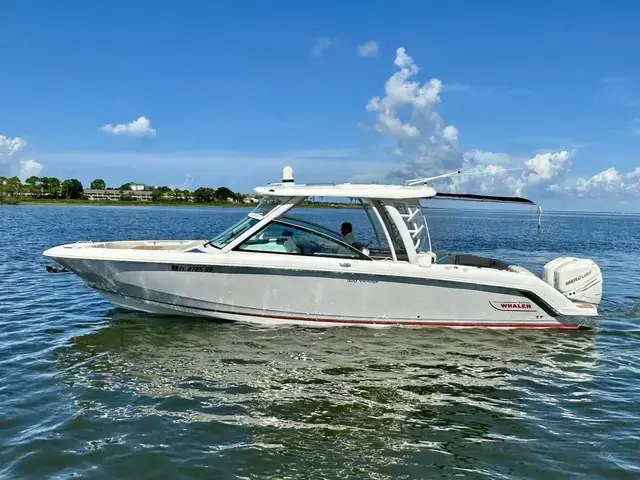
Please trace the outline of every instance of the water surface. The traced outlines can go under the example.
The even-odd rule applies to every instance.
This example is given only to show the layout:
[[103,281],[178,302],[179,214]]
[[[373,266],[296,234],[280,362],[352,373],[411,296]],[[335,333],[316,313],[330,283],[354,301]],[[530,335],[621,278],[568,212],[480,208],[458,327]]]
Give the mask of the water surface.
[[[545,214],[538,232],[535,214],[442,210],[429,210],[434,248],[491,255],[521,264],[539,274],[546,261],[560,255],[586,256],[598,262],[606,279],[598,329],[591,332],[495,331],[395,328],[378,330],[361,328],[260,328],[208,320],[167,318],[128,312],[114,307],[70,274],[47,274],[42,250],[65,242],[157,238],[208,238],[246,214],[246,210],[205,208],[0,206],[0,478],[285,478],[638,478],[640,474],[640,357],[638,346],[640,339],[640,216]],[[357,236],[367,237],[365,218],[358,210],[310,210],[307,217],[336,227],[346,219],[355,223]]]

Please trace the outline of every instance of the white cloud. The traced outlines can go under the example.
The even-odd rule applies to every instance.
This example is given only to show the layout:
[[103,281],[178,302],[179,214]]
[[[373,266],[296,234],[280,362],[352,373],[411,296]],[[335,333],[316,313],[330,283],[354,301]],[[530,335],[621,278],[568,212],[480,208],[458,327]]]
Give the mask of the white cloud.
[[[397,48],[394,64],[398,69],[385,83],[385,95],[381,98],[377,96],[372,97],[366,107],[367,111],[376,113],[375,130],[384,135],[389,136],[396,141],[396,153],[401,152],[406,159],[411,154],[433,156],[434,149],[440,149],[443,153],[451,149],[451,144],[457,142],[458,131],[455,127],[445,125],[441,117],[432,109],[440,100],[439,94],[443,83],[435,78],[422,85],[410,79],[418,73],[419,69],[404,48]],[[401,176],[405,173],[418,167],[418,165],[405,165],[397,174]]]
[[[523,195],[528,188],[543,189],[551,183],[564,179],[571,163],[572,152],[566,151],[539,153],[529,158],[513,158],[506,153],[475,150],[463,152],[458,147],[460,131],[453,125],[448,125],[437,110],[441,100],[440,94],[444,89],[441,79],[433,78],[423,84],[415,80],[420,69],[404,48],[398,48],[394,62],[396,70],[386,82],[384,97],[373,96],[365,109],[376,114],[375,130],[394,141],[393,156],[403,162],[390,171],[388,177],[399,180],[437,175],[458,170],[479,175],[468,175],[450,178],[436,182],[439,189],[451,191],[464,191]],[[520,172],[512,173],[512,167],[518,168]]]
[[150,120],[143,116],[127,124],[118,124],[114,125],[110,124],[105,125],[99,130],[116,135],[139,136],[156,136],[156,130],[151,127]]
[[559,191],[559,184],[552,189],[549,182],[564,180],[571,162],[572,153],[566,151],[537,154],[529,159],[513,158],[505,153],[485,152],[476,150],[463,153],[463,161],[460,167],[463,173],[473,173],[474,175],[464,175],[439,182],[438,187],[447,191],[456,192],[513,195],[521,196],[533,189],[542,194],[546,190],[554,192]]
[[468,164],[470,168],[463,168],[463,173],[474,173],[479,175],[461,176],[452,178],[447,182],[442,182],[437,188],[452,192],[494,194],[504,194],[523,195],[526,184],[522,177],[511,174],[504,166],[495,164],[487,165],[482,164],[474,165],[474,160]]
[[587,179],[580,177],[576,182],[574,186],[565,190],[575,194],[580,197],[600,198],[606,196],[620,196],[636,198],[640,196],[640,168],[637,168],[633,171],[622,175],[616,168],[611,167]]
[[[504,153],[487,152],[475,150],[462,153],[462,162],[457,168],[467,175],[458,176],[437,181],[436,185],[437,189],[450,192],[515,195],[522,196],[528,184],[528,177],[530,170],[524,166],[515,166],[516,160],[511,158],[508,154]],[[514,170],[521,171],[521,174],[513,173]]]
[[394,171],[390,172],[390,177],[397,179],[432,175],[459,168],[463,161],[462,155],[457,146],[459,131],[455,126],[446,124],[436,110],[443,84],[439,78],[433,78],[422,84],[414,80],[420,69],[403,47],[397,49],[394,63],[396,70],[386,82],[383,97],[373,96],[366,107],[367,111],[376,113],[375,130],[381,134],[392,139],[396,144],[393,150],[395,158],[405,161]]
[[458,131],[456,127],[452,125],[448,125],[450,126],[446,126],[443,130],[443,137],[450,142],[457,142],[458,138]]
[[[466,172],[486,172],[492,175],[465,176],[455,177],[446,182],[439,183],[437,188],[452,192],[463,192],[524,195],[528,192],[542,196],[548,194],[562,195],[566,198],[599,198],[640,199],[640,166],[627,173],[621,173],[613,166],[588,178],[567,179],[571,156],[570,152],[559,152],[551,154],[539,154],[525,161],[521,174],[517,175],[501,169],[502,167],[496,164],[486,165],[478,164],[478,159],[484,158],[484,152],[475,152],[473,159],[470,154],[465,154],[465,161],[462,170]],[[514,159],[508,161],[513,163]]]
[[33,160],[29,159],[30,160],[20,160],[20,170],[19,177],[23,182],[30,177],[35,176],[39,177],[43,169],[44,165]]
[[16,154],[26,147],[27,143],[24,139],[17,137],[11,138],[0,134],[0,164],[2,167],[2,175],[7,176],[17,176],[23,181],[32,176],[39,176],[43,168],[42,164],[30,159],[20,159]]
[[319,57],[323,55],[326,50],[332,46],[335,42],[335,40],[330,38],[325,37],[317,38],[311,50],[311,57]]
[[11,156],[13,155],[25,147],[27,143],[26,141],[19,137],[10,138],[0,134],[0,156],[6,155],[7,156]]
[[560,151],[562,152],[550,153],[544,153],[538,154],[525,162],[525,166],[531,171],[528,175],[528,181],[531,183],[536,183],[542,180],[550,180],[559,175],[561,171],[569,166],[571,154],[567,151]]
[[640,167],[636,168],[631,172],[627,174],[627,178],[630,180],[635,181],[640,181]]
[[377,41],[370,41],[357,46],[358,56],[363,57],[376,57],[379,53],[379,49]]

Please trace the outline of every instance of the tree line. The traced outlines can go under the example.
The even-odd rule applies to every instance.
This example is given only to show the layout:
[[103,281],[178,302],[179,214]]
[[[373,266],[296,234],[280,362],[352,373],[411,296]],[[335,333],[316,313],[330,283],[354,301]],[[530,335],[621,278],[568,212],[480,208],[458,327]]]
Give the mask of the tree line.
[[[0,199],[9,198],[15,200],[26,196],[38,199],[45,199],[87,200],[83,185],[79,180],[74,178],[61,181],[54,177],[40,177],[32,176],[26,179],[24,183],[16,176],[7,178],[0,176]],[[192,191],[184,189],[172,189],[167,186],[160,186],[151,188],[151,197],[154,202],[170,202],[174,201],[204,203],[225,202],[243,202],[245,194],[235,192],[224,186],[215,189],[208,187],[200,187]],[[131,182],[122,185],[118,188],[108,187],[103,179],[98,178],[91,182],[90,189],[119,191],[121,201],[135,201],[131,187],[135,183]]]
[[26,179],[24,183],[16,176],[7,178],[0,176],[0,197],[8,197],[17,198],[25,194],[29,194],[37,198],[72,199],[78,199],[81,197],[83,190],[82,184],[76,179],[68,179],[61,182],[58,178],[52,177],[37,177],[33,176]]

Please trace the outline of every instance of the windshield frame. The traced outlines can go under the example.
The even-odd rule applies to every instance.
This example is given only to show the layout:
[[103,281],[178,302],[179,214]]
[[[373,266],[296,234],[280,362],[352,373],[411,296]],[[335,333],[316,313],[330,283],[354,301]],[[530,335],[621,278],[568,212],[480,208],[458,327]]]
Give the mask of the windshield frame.
[[[226,253],[234,249],[234,248],[274,219],[283,215],[290,209],[306,197],[278,197],[268,196],[263,198],[257,206],[243,218],[226,229],[204,244],[204,247],[211,247]],[[249,225],[245,228],[241,228],[238,232],[233,232],[244,224]],[[271,204],[271,208],[267,210],[263,206]],[[223,244],[221,239],[228,236]]]

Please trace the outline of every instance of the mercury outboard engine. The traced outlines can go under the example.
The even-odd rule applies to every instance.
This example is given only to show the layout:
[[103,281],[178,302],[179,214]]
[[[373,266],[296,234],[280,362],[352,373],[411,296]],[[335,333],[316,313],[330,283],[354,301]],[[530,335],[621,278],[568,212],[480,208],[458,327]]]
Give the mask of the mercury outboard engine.
[[561,257],[548,262],[544,267],[543,280],[547,283],[555,288],[571,300],[577,302],[583,302],[598,305],[601,301],[603,285],[603,279],[600,269],[596,263],[591,260],[572,257]]

